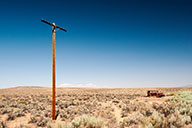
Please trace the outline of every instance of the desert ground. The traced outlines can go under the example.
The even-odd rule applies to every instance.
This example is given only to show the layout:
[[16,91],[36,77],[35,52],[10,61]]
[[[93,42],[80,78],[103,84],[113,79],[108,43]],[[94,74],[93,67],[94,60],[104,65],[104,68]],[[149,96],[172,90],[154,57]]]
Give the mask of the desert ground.
[[[56,102],[57,118],[55,121],[51,120],[52,96],[51,94],[52,88],[36,87],[14,87],[16,88],[0,89],[0,128],[39,128],[37,127],[46,128],[129,128],[127,127],[134,128],[192,128],[192,88],[140,88],[134,89],[130,88],[112,89],[102,89],[80,88],[57,88],[56,93]],[[147,90],[157,90],[165,94],[165,97],[160,98],[154,97],[147,97]]]

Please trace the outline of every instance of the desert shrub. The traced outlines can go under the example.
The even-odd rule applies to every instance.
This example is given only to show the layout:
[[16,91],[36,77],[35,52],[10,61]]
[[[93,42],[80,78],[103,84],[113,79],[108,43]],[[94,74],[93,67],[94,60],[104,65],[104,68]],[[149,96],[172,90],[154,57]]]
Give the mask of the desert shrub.
[[44,112],[43,110],[43,114],[46,118],[47,117],[51,118],[51,112],[47,110],[45,110]]
[[46,118],[40,117],[38,121],[37,119],[37,126],[41,127],[45,127],[47,124],[48,120]]
[[157,112],[158,111],[153,111],[152,115],[145,119],[145,120],[142,125],[146,127],[150,127],[149,126],[151,127],[152,126],[156,128],[161,128],[166,127],[164,125],[166,124],[165,120],[166,122],[164,115]]
[[66,123],[64,127],[65,128],[73,128],[73,125],[70,123]]
[[138,111],[138,112],[133,113],[128,115],[129,116],[122,119],[124,120],[120,122],[121,127],[128,127],[132,125],[138,125],[144,123],[145,119],[144,115]]
[[1,108],[0,110],[0,114],[6,114],[12,112],[13,110],[9,108]]
[[63,128],[63,126],[62,122],[57,122],[56,127],[54,128]]
[[78,119],[74,119],[71,123],[66,123],[64,127],[65,128],[103,128],[104,126],[104,120],[102,118],[98,117],[96,117],[88,115],[83,115],[82,117]]
[[164,114],[165,118],[166,117],[169,115],[174,113],[175,112],[176,104],[172,102],[165,102],[165,103],[158,105],[160,106],[156,108],[158,109],[156,109],[159,113]]
[[20,110],[17,111],[8,113],[7,121],[12,120],[13,120],[18,117],[25,116],[25,114]]
[[130,114],[136,112],[141,112],[139,113],[150,115],[150,113],[148,110],[149,113],[144,112],[146,111],[146,103],[144,102],[138,101],[136,102],[128,102],[128,104],[124,105],[122,105],[122,114],[121,112],[122,116],[122,117],[126,117]]
[[23,104],[27,104],[26,103],[24,100],[20,100],[22,101],[19,101],[19,103]]
[[6,106],[2,103],[0,103],[0,108],[4,108]]
[[51,128],[51,122],[50,120],[47,124],[47,128]]
[[179,115],[174,115],[176,116],[176,120],[175,123],[171,123],[174,124],[175,124],[176,127],[183,127],[185,125],[189,124],[190,120],[191,121],[190,117],[186,115],[182,115],[178,114]]
[[6,122],[2,121],[0,123],[0,128],[7,128]]
[[169,94],[168,92],[166,96],[174,96],[178,93],[176,92],[170,92]]
[[153,109],[149,108],[144,108],[146,109],[141,109],[140,112],[146,117],[148,117],[152,115],[153,113]]
[[14,115],[17,117],[25,116],[24,112],[23,112],[20,110],[16,111],[15,110]]
[[7,121],[14,120],[16,118],[15,114],[11,113],[9,113],[7,119]]
[[15,102],[8,105],[11,107],[17,108],[18,106],[19,105]]
[[181,91],[183,92],[179,92],[176,94],[175,95],[171,100],[170,98],[170,101],[183,102],[190,102],[191,104],[192,100],[192,91]]
[[33,116],[34,117],[31,117],[28,123],[35,123],[39,120],[37,118]]
[[26,128],[26,126],[22,124],[17,124],[19,125],[14,126],[14,128]]

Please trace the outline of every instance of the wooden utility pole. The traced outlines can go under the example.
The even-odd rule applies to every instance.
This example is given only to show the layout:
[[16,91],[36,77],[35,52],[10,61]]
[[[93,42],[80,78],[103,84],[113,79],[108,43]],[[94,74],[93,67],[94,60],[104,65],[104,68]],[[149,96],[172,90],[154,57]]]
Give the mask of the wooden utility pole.
[[56,90],[55,92],[56,85],[56,81],[55,77],[56,79],[55,66],[56,68],[55,63],[55,28],[57,28],[66,32],[67,32],[67,30],[55,25],[55,23],[50,23],[44,20],[40,20],[43,22],[47,24],[52,26],[52,120],[55,120],[56,116],[56,111],[55,98]]
[[[56,116],[55,110],[56,112],[55,105],[55,86],[56,82],[55,77],[55,26],[52,26],[52,120],[55,120],[55,114]],[[55,23],[52,24],[55,25]]]

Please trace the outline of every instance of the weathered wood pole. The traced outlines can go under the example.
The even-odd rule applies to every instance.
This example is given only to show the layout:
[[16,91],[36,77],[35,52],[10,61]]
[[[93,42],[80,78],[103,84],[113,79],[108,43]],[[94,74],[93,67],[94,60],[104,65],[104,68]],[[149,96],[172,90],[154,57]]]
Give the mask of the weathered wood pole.
[[56,118],[56,102],[55,104],[56,100],[55,98],[56,92],[56,75],[55,71],[56,67],[55,62],[55,28],[59,29],[65,32],[67,32],[67,30],[63,28],[56,25],[54,24],[56,23],[51,23],[46,21],[42,19],[41,20],[41,21],[47,24],[52,26],[52,120],[55,120]]
[[55,71],[56,65],[55,64],[55,23],[53,23],[54,26],[52,26],[52,120],[55,120],[56,111],[55,98],[55,93],[56,91],[55,92],[56,79],[54,78],[56,78],[55,74],[56,76]]

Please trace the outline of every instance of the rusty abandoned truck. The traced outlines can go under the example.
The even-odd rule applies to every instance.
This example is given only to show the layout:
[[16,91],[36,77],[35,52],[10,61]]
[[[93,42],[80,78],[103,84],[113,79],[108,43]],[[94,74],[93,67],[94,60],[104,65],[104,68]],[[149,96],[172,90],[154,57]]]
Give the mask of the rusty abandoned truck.
[[151,90],[147,91],[147,96],[149,97],[154,96],[158,98],[166,96],[163,94],[165,93],[159,92],[157,91],[159,90]]

